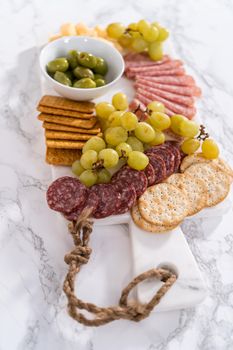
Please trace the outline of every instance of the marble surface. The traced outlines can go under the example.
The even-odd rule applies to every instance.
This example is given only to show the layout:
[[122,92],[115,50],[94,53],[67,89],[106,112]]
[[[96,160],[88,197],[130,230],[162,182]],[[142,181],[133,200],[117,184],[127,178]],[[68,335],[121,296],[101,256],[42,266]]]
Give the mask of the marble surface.
[[[186,221],[182,227],[192,251],[207,285],[207,296],[204,302],[195,308],[155,314],[139,324],[126,321],[118,321],[100,328],[87,328],[74,322],[66,313],[66,300],[62,290],[62,282],[67,269],[62,258],[72,245],[63,222],[46,207],[45,192],[51,180],[51,170],[44,162],[44,141],[40,124],[36,119],[35,107],[41,95],[38,62],[39,45],[46,41],[49,34],[56,32],[61,22],[83,20],[91,25],[113,21],[133,21],[142,18],[161,21],[171,30],[173,44],[180,58],[186,62],[190,72],[194,73],[203,91],[203,97],[198,105],[201,116],[209,131],[220,142],[223,156],[233,165],[233,124],[232,120],[233,98],[233,73],[232,69],[233,49],[230,37],[233,30],[233,5],[231,0],[162,1],[134,0],[113,2],[105,0],[68,1],[56,0],[2,0],[0,15],[0,60],[1,64],[0,77],[1,84],[0,107],[0,301],[0,350],[26,349],[54,349],[103,350],[107,349],[142,350],[174,350],[178,349],[229,350],[233,348],[233,244],[232,211],[222,217]],[[92,237],[91,245],[95,249],[91,260],[80,275],[78,288],[79,296],[102,305],[116,304],[121,288],[132,278],[132,268],[130,244],[126,228],[122,226],[118,233],[110,232],[106,226]]]

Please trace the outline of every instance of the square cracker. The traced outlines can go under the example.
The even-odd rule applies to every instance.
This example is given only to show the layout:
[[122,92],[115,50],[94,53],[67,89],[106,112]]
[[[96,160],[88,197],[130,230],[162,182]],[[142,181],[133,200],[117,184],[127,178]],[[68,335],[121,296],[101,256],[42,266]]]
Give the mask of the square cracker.
[[54,165],[58,165],[71,166],[73,162],[81,157],[81,151],[76,149],[63,149],[51,148],[47,147],[46,154],[46,162],[49,164]]
[[45,135],[46,139],[66,140],[71,140],[86,141],[93,137],[93,135],[89,134],[78,133],[72,132],[65,132],[57,131],[45,130]]
[[46,139],[46,143],[47,147],[54,148],[72,149],[79,149],[81,150],[85,143],[86,142],[80,141],[60,140],[50,139]]
[[94,118],[87,120],[72,118],[57,116],[41,113],[38,117],[39,120],[53,123],[71,126],[74,127],[78,127],[86,129],[92,129],[96,123],[96,118]]
[[76,111],[60,109],[51,107],[44,106],[40,106],[40,104],[37,109],[39,111],[43,113],[55,115],[60,116],[64,116],[77,118],[84,119],[90,119],[96,115],[93,113],[85,113]]
[[81,128],[72,127],[64,125],[52,123],[47,122],[43,122],[42,127],[46,129],[46,130],[63,131],[73,132],[82,133],[86,133],[94,135],[98,134],[102,131],[101,130],[98,124],[94,124],[96,125],[92,128],[94,129],[88,129],[88,130]]
[[71,100],[58,96],[44,95],[39,102],[39,106],[44,106],[62,109],[66,110],[70,110],[88,113],[92,113],[94,109],[95,104],[91,102],[81,101],[75,101]]

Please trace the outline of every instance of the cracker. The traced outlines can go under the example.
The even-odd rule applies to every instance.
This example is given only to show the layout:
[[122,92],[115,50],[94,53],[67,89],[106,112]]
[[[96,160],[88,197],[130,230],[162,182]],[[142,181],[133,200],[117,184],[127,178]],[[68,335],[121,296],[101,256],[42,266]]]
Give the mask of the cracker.
[[[71,140],[86,141],[93,137],[93,135],[91,134],[87,134],[71,132],[63,132],[57,131],[45,130],[45,135],[46,139],[65,140]],[[98,136],[101,135],[103,134],[98,134]]]
[[74,149],[65,149],[51,148],[47,148],[46,153],[46,161],[48,164],[57,165],[71,166],[74,161],[78,159],[80,159],[81,155],[82,154],[80,150]]
[[71,127],[59,124],[51,123],[47,122],[43,122],[42,127],[46,129],[47,130],[66,131],[82,133],[86,133],[95,135],[100,133],[101,131],[100,127],[96,123],[95,126],[92,128],[94,129],[88,129],[88,130],[81,128]]
[[230,179],[228,175],[212,163],[195,163],[190,166],[185,170],[185,174],[187,174],[193,177],[200,179],[204,181],[207,188],[207,202],[206,206],[209,207],[213,206],[223,201],[228,194],[230,189]]
[[46,139],[46,143],[47,147],[54,148],[74,149],[82,149],[83,145],[84,147],[85,142],[79,141],[71,141],[67,140],[67,141],[62,140]]
[[182,190],[170,184],[166,183],[161,183],[154,186],[149,187],[139,199],[138,205],[140,212],[144,219],[156,225],[167,225],[171,226],[176,225],[183,220],[188,213],[189,209],[189,202],[186,193]]
[[181,172],[184,172],[190,165],[198,163],[204,163],[213,164],[218,167],[221,171],[225,172],[231,179],[232,182],[233,180],[233,171],[231,168],[223,159],[219,158],[211,160],[212,159],[207,159],[204,157],[203,157],[202,153],[195,153],[197,154],[190,155],[185,157],[182,162],[180,168]]
[[78,127],[86,129],[92,129],[96,123],[96,118],[88,119],[90,120],[85,120],[74,118],[70,118],[58,116],[48,115],[49,114],[40,113],[38,117],[39,120],[53,123],[71,126],[74,127]]
[[207,188],[204,181],[198,178],[193,177],[187,174],[181,174],[177,173],[172,175],[165,180],[166,183],[169,183],[185,191],[190,204],[188,212],[188,216],[194,215],[205,207],[207,203]]
[[135,204],[132,209],[131,212],[132,217],[136,225],[140,227],[142,229],[149,232],[154,233],[161,233],[170,231],[176,227],[177,227],[177,225],[173,226],[169,226],[155,225],[145,220],[141,215],[137,204]]
[[61,109],[50,107],[45,106],[41,106],[39,105],[37,109],[39,111],[43,113],[59,116],[63,116],[76,118],[83,119],[90,119],[96,115],[93,113],[85,113],[76,111],[72,111]]
[[71,100],[61,97],[58,96],[44,95],[39,102],[39,106],[44,106],[62,109],[65,110],[70,110],[88,113],[92,113],[94,109],[95,105],[94,103],[85,101],[75,101]]

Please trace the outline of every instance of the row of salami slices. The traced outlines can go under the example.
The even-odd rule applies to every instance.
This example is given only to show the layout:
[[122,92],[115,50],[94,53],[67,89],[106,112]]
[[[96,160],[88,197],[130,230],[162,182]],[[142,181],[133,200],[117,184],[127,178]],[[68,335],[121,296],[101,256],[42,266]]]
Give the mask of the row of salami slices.
[[66,219],[71,221],[76,220],[84,213],[96,218],[103,218],[112,215],[123,214],[132,208],[136,201],[145,191],[147,187],[161,182],[180,168],[181,156],[178,146],[173,142],[166,142],[165,144],[153,147],[149,149],[145,152],[149,159],[149,163],[147,167],[144,171],[137,171],[125,165],[117,172],[113,176],[110,184],[99,184],[95,185],[90,188],[86,188],[78,179],[68,176],[62,177],[54,181],[47,190],[47,201],[50,208],[63,214]]
[[130,79],[135,79],[135,84],[136,94],[131,106],[132,111],[140,102],[141,106],[141,110],[145,110],[145,106],[152,101],[158,101],[164,104],[166,112],[169,116],[176,114],[181,114],[192,120],[196,113],[195,103],[195,99],[201,95],[201,91],[191,76],[186,74],[182,61],[177,59],[173,59],[166,54],[161,61],[155,62],[151,60],[144,54],[140,54],[130,53],[125,56],[125,75]]

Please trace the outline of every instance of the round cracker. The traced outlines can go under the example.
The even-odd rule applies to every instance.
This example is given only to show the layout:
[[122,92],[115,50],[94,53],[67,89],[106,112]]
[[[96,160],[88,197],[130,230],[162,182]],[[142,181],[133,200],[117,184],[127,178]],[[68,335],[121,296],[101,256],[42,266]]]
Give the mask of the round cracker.
[[132,217],[135,224],[144,230],[153,233],[164,233],[173,230],[174,228],[178,226],[178,225],[173,226],[169,226],[155,225],[145,220],[141,215],[137,204],[135,204],[132,209],[131,212]]
[[187,174],[182,174],[176,173],[167,178],[165,182],[173,185],[185,191],[190,204],[188,212],[188,216],[194,215],[205,207],[207,203],[207,188],[204,181],[198,178],[193,177]]
[[233,181],[233,171],[229,165],[222,159],[221,158],[213,159],[208,159],[203,156],[202,153],[194,153],[196,154],[189,155],[184,158],[180,166],[180,171],[183,173],[187,168],[193,164],[200,163],[214,164],[216,166],[222,171],[226,173],[230,178],[231,182]]
[[187,174],[195,178],[200,179],[204,181],[207,188],[207,202],[206,206],[209,207],[213,206],[223,201],[228,194],[230,189],[230,179],[228,175],[212,163],[195,163],[186,169],[184,174]]
[[176,225],[184,219],[187,214],[189,210],[189,202],[186,193],[182,190],[170,184],[166,183],[161,183],[154,186],[149,187],[139,199],[138,204],[140,213],[144,219],[156,225],[171,226]]

